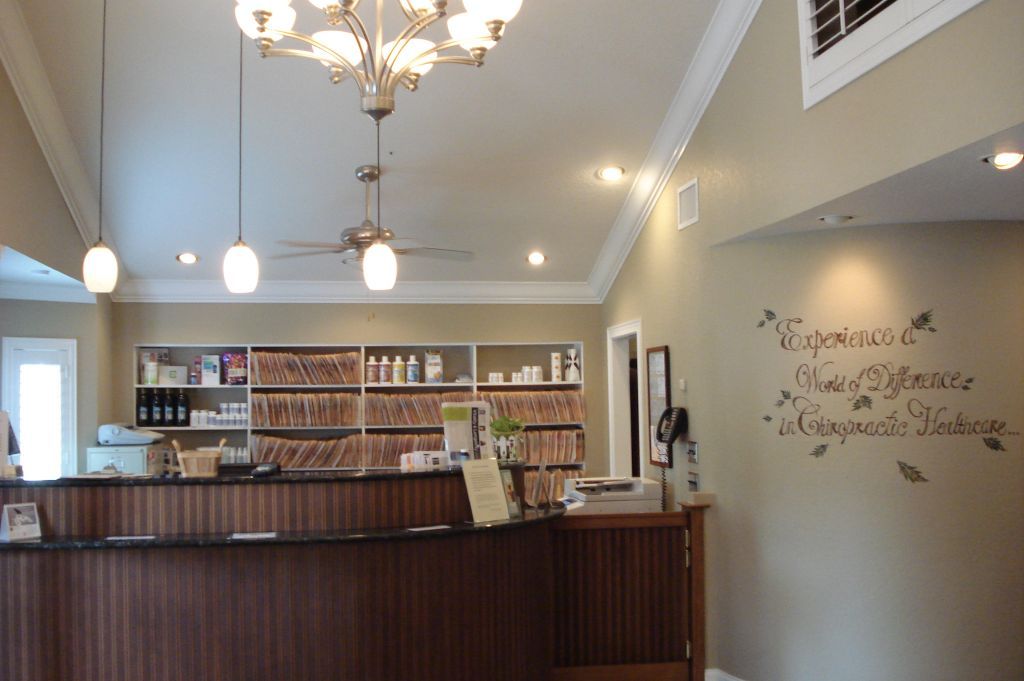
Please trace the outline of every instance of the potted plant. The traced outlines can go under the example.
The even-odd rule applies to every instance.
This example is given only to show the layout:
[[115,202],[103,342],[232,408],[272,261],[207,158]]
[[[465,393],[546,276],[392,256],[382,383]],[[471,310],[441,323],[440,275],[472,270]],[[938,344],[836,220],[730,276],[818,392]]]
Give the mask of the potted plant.
[[490,427],[495,451],[499,460],[513,461],[525,458],[525,424],[521,419],[505,416],[501,416],[491,421]]

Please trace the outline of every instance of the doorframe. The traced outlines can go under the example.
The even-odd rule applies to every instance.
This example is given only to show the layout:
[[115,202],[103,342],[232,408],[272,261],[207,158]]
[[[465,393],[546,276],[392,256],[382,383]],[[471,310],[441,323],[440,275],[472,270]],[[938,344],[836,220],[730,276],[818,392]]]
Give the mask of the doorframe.
[[78,473],[77,391],[77,339],[56,338],[2,337],[0,341],[2,345],[2,391],[0,395],[4,409],[9,411],[15,396],[11,392],[13,384],[9,379],[14,365],[14,351],[19,350],[28,350],[63,351],[67,353],[68,363],[67,369],[68,375],[64,377],[68,386],[67,423],[67,433],[63,432],[65,424],[61,423],[62,435],[68,435],[68,440],[61,454],[61,475],[72,475]]
[[[608,327],[606,336],[607,360],[609,455],[610,475],[616,477],[630,477],[632,473],[631,466],[631,448],[628,444],[630,435],[629,384],[629,337],[636,337],[637,357],[638,395],[644,395],[642,384],[646,371],[646,366],[641,319],[635,319]],[[648,458],[645,434],[647,430],[647,407],[643,399],[638,399],[638,418],[640,426],[638,431],[641,475],[643,475],[644,465]],[[628,446],[616,446],[619,439]]]

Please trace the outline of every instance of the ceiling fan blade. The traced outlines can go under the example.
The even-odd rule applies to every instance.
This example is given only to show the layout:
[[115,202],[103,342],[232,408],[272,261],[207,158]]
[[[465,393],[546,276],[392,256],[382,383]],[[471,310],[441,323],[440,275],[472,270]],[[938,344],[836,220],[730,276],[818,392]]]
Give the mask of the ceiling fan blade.
[[472,252],[463,250],[429,247],[416,247],[412,248],[402,248],[394,249],[395,255],[406,255],[424,257],[456,259],[468,259],[474,256]]
[[300,257],[304,257],[325,254],[338,254],[344,252],[337,249],[322,249],[320,250],[273,255],[269,256],[269,259],[286,259]]
[[280,240],[275,243],[291,247],[308,248],[328,249],[341,250],[345,250],[347,246],[339,242],[316,242],[287,240]]

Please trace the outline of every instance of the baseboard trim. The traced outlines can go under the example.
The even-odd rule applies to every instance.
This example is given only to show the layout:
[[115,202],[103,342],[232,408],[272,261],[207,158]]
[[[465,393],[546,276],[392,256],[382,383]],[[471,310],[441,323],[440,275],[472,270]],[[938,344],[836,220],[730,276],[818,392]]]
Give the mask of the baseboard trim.
[[707,669],[705,673],[705,681],[744,681],[719,669]]

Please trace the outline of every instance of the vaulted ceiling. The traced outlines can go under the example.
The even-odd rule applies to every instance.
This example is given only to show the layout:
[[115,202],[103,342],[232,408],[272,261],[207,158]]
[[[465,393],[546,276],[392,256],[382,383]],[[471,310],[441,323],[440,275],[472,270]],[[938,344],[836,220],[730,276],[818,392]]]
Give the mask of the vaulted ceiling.
[[[442,64],[424,77],[418,92],[399,91],[396,112],[383,121],[383,222],[400,235],[427,245],[470,250],[476,255],[468,261],[401,258],[395,298],[597,301],[609,283],[678,155],[682,133],[694,124],[756,2],[725,9],[707,0],[528,0],[482,68]],[[227,299],[220,277],[220,261],[236,234],[239,40],[231,0],[183,0],[173,3],[108,0],[106,108],[105,236],[119,254],[124,273],[114,299]],[[255,299],[366,298],[358,269],[331,255],[275,260],[291,250],[277,243],[281,239],[331,241],[363,219],[363,188],[353,176],[356,166],[374,161],[374,128],[360,109],[354,84],[329,85],[326,70],[310,59],[261,59],[248,39],[244,45],[243,225],[245,237],[261,258],[262,278]],[[4,21],[4,60],[81,230],[94,239],[98,176],[102,0],[0,0]],[[294,0],[300,30],[325,29],[319,11],[303,0]],[[611,185],[595,178],[596,168],[611,163],[626,167],[626,178]],[[200,264],[186,269],[173,258],[185,249],[200,254]],[[550,258],[542,268],[528,266],[524,256],[536,247]],[[386,37],[398,32],[398,18],[385,26]],[[461,0],[451,0],[451,13],[461,11]]]

